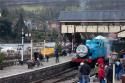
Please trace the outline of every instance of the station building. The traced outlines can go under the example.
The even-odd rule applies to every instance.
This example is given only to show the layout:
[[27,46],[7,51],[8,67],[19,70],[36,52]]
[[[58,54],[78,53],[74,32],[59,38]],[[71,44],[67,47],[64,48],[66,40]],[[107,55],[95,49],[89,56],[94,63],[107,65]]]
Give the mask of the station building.
[[79,44],[84,42],[84,40],[89,39],[91,39],[96,36],[100,35],[111,38],[112,39],[124,39],[125,37],[125,11],[117,10],[86,10],[82,11],[63,11],[61,12],[59,17],[58,19],[60,26],[60,31],[63,37],[68,38],[70,42],[77,43]]
[[[125,10],[124,12],[125,6],[125,0],[80,0],[80,9],[78,9],[75,11],[61,11],[59,16],[58,21],[60,25],[60,31],[62,35],[63,39],[68,38],[69,41],[75,44],[75,43],[79,43],[78,44],[82,42],[82,43],[87,39],[92,39],[94,37],[99,35],[107,37],[114,40],[119,40],[115,42],[115,45],[113,45],[115,49],[119,47],[119,50],[124,49],[125,49]],[[123,48],[120,48],[121,47]]]
[[115,10],[102,10],[98,11],[97,9],[97,11],[93,10],[89,11],[91,10],[88,10],[84,11],[63,11],[61,12],[59,17],[60,29],[62,34],[69,33],[73,33],[73,34],[77,33],[84,34],[88,34],[86,33],[93,34],[109,36],[107,35],[111,34],[115,34],[117,38],[118,37],[125,37],[125,11]]

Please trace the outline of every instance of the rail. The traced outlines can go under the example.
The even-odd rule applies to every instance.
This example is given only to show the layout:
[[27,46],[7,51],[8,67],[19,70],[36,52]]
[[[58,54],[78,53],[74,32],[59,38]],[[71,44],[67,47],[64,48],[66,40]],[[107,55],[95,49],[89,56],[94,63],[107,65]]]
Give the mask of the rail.
[[[48,80],[52,82],[50,83],[55,83],[62,80],[66,78],[63,78],[62,74],[63,76],[65,73],[65,76],[63,77],[67,77],[66,74],[72,71],[77,68],[75,67],[72,68],[68,69],[57,74],[49,76],[49,77],[39,80],[32,82],[33,83],[48,83],[45,81],[49,81]],[[60,78],[61,75],[62,77]],[[69,76],[68,75],[68,77],[69,77]]]
[[[34,83],[68,83],[65,81],[70,81],[70,83],[77,83],[79,80],[78,75],[78,71],[76,67],[72,67],[74,68],[71,68],[60,73],[55,75],[49,76],[51,77],[45,78],[37,81],[31,82]],[[93,72],[93,69],[90,74],[90,78],[91,77],[96,74]]]

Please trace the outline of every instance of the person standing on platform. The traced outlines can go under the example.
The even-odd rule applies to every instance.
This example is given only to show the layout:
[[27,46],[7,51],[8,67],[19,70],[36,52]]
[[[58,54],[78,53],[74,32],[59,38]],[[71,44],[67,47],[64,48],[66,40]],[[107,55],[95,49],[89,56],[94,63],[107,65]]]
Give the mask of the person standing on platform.
[[40,62],[40,53],[38,52],[34,52],[34,57],[35,63],[39,68]]
[[62,56],[66,56],[67,54],[65,49],[63,49],[62,52]]
[[105,65],[101,64],[99,66],[98,72],[98,76],[100,83],[105,83],[104,76],[105,78],[105,73],[104,66]]
[[83,62],[81,63],[81,67],[79,67],[80,69],[79,68],[80,76],[80,83],[89,83],[90,79],[89,80],[89,76],[91,69],[89,65],[88,66],[86,59],[83,64]]
[[46,59],[48,63],[49,61],[49,55],[46,55]]
[[39,55],[40,61],[43,61],[43,57],[44,58],[42,54],[40,52]]
[[116,74],[116,79],[119,80],[120,80],[121,76],[122,68],[122,66],[119,60],[115,62],[116,68],[115,72]]
[[121,66],[122,64],[122,72],[125,73],[125,59],[122,59]]
[[38,52],[34,52],[34,57],[35,61],[37,61],[37,57],[38,59],[39,53]]
[[113,81],[112,82],[113,76],[113,68],[112,64],[108,64],[110,65],[105,68],[106,76],[105,74],[107,82],[108,83],[112,83]]
[[79,67],[78,68],[78,76],[80,83],[82,83],[82,76],[80,70],[82,66],[82,65],[85,63],[81,62]]
[[55,62],[58,63],[59,61],[59,53],[57,47],[55,50],[55,59],[56,57]]

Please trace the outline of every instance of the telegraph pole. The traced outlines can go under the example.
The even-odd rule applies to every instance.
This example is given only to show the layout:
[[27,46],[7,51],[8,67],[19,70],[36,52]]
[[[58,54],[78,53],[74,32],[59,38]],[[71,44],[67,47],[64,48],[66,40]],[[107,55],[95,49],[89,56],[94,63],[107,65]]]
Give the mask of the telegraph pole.
[[24,31],[22,27],[22,45],[21,58],[22,63],[23,62],[24,50]]

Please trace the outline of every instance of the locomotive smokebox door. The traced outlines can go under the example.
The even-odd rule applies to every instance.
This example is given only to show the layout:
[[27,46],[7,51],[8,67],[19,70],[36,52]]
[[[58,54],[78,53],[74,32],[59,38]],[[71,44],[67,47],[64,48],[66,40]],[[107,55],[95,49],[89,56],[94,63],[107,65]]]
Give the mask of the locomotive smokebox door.
[[85,57],[86,56],[88,52],[88,48],[84,45],[79,45],[76,50],[76,53],[81,57]]

